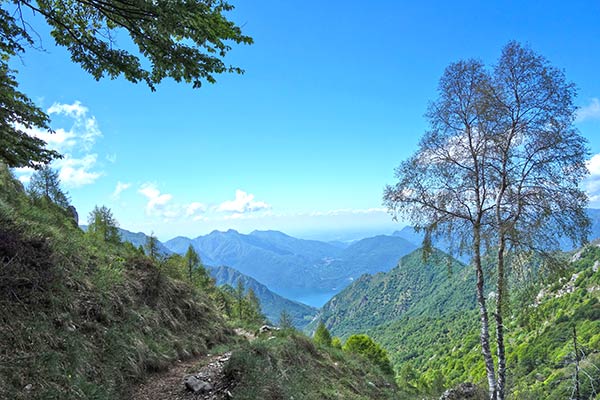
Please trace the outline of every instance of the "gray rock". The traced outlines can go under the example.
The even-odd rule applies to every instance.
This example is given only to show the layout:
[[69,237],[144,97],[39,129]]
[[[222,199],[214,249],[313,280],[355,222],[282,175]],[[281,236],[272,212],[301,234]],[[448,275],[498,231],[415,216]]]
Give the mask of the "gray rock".
[[77,211],[75,207],[71,205],[70,204],[67,208],[67,211],[70,215],[71,217],[75,222],[77,226],[79,222],[79,219]]
[[184,384],[188,390],[192,391],[193,393],[206,392],[212,391],[214,387],[211,383],[201,380],[197,376],[193,375],[189,375],[184,378]]
[[484,390],[472,383],[461,383],[454,388],[446,390],[439,399],[442,400],[486,400],[487,396],[486,392]]
[[260,328],[259,333],[263,334],[264,333],[275,331],[279,331],[280,329],[280,328],[272,326],[266,325],[264,325]]

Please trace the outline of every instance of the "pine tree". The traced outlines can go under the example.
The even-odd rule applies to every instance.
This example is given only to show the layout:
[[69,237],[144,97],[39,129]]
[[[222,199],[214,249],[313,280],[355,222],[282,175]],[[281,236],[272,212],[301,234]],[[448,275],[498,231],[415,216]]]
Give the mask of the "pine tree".
[[194,268],[196,268],[201,265],[201,261],[200,257],[191,244],[190,244],[187,251],[185,255],[185,260],[188,271],[188,274],[190,282],[194,281],[193,280],[193,272]]
[[146,255],[150,257],[153,260],[157,260],[159,255],[158,246],[158,240],[154,234],[153,231],[147,238],[145,245],[145,251]]

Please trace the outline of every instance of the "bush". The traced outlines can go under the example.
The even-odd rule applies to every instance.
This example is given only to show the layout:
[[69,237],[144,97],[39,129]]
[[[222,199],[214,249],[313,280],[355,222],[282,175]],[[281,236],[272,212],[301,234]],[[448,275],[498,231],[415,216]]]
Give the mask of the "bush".
[[359,354],[366,357],[381,368],[383,372],[390,374],[394,373],[387,351],[374,341],[367,335],[363,334],[351,335],[344,345],[342,350],[352,353]]

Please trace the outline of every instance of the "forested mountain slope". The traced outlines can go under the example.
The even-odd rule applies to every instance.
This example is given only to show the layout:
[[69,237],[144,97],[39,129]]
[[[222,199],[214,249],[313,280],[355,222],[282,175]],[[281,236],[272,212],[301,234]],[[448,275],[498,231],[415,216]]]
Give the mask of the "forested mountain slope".
[[465,265],[436,250],[425,259],[420,249],[402,258],[397,266],[388,272],[362,276],[324,305],[316,319],[307,329],[314,329],[319,321],[323,321],[331,330],[333,334],[345,337],[350,334],[364,331],[384,323],[398,319],[403,316],[438,315],[451,311],[474,308],[475,304],[474,292],[471,288],[474,284],[474,278]]
[[313,307],[284,298],[271,291],[264,285],[252,278],[247,276],[232,268],[224,266],[218,267],[207,267],[208,272],[215,279],[218,286],[225,285],[235,287],[240,280],[246,289],[252,289],[260,301],[261,305],[261,309],[267,319],[273,323],[278,324],[281,313],[285,311],[290,315],[295,326],[299,329],[301,329],[313,320],[318,310]]
[[[447,257],[437,251],[429,261],[424,263],[419,251],[403,258],[399,266],[387,273],[362,277],[331,300],[322,310],[320,316],[334,334],[344,336],[361,331],[369,334],[387,349],[397,373],[397,381],[407,399],[437,399],[444,390],[463,382],[474,382],[485,387],[485,371],[479,343],[479,319],[474,300],[474,274],[471,269],[457,262],[451,264],[453,273],[449,274]],[[600,247],[590,245],[573,256],[564,255],[563,271],[543,274],[540,270],[525,280],[511,279],[510,317],[506,319],[510,399],[570,399],[574,390],[575,362],[574,339],[578,347],[581,399],[593,398],[600,384]],[[490,309],[494,304],[493,295],[489,301]]]

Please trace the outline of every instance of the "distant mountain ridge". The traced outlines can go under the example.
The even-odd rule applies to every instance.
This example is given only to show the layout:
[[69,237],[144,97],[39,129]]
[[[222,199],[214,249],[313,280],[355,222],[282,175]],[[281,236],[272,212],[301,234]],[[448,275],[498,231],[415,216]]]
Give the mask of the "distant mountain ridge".
[[402,256],[416,249],[416,245],[402,238],[382,235],[357,241],[346,246],[313,240],[298,239],[277,231],[255,231],[246,235],[231,229],[225,232],[214,231],[207,235],[193,239],[178,237],[166,242],[165,246],[173,252],[183,254],[191,244],[207,264],[230,266],[244,274],[254,278],[276,292],[288,298],[300,298],[305,294],[319,291],[325,293],[335,293],[363,274],[390,270]]
[[[420,248],[424,237],[424,232],[418,232],[411,226],[406,226],[401,229],[393,232],[392,236],[401,237],[414,244]],[[590,234],[588,238],[590,242],[600,238],[600,209],[588,208],[586,211],[591,223],[590,228]],[[433,245],[445,252],[450,252],[451,248],[451,242],[448,240],[443,238],[439,238],[433,241]],[[562,251],[568,251],[576,249],[579,246],[574,246],[572,242],[566,237],[562,237],[560,240],[560,246]],[[468,255],[462,255],[452,254],[461,261],[468,262]],[[457,253],[454,251],[450,253]]]

